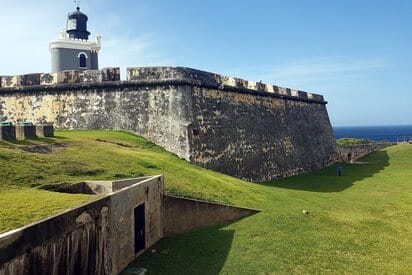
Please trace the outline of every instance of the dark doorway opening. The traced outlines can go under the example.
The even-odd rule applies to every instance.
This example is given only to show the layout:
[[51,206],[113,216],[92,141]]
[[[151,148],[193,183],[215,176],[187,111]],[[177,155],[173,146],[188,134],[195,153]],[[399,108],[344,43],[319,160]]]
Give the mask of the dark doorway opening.
[[134,209],[134,213],[135,233],[135,253],[137,253],[145,249],[145,207],[144,203]]

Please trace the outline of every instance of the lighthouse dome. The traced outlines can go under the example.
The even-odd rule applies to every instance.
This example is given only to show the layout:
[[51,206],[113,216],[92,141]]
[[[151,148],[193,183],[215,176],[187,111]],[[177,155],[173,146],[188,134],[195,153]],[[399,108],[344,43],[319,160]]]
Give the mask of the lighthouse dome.
[[87,29],[87,23],[88,19],[87,15],[81,12],[79,7],[77,7],[77,10],[68,14],[66,32],[68,33],[70,38],[81,39],[83,39],[88,40],[90,33]]

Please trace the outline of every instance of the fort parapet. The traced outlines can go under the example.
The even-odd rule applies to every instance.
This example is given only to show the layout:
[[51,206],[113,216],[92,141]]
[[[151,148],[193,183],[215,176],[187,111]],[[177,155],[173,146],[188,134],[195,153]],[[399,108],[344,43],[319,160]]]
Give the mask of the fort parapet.
[[104,68],[100,70],[67,71],[65,71],[54,73],[39,73],[10,76],[0,76],[0,88],[4,89],[4,91],[27,90],[27,88],[31,88],[34,86],[48,86],[53,85],[76,84],[99,83],[111,81],[120,81],[120,68]]
[[10,121],[15,123],[27,120],[37,123],[53,123],[57,129],[113,129],[130,131],[147,138],[183,158],[201,166],[252,181],[265,181],[286,176],[294,175],[324,167],[333,161],[335,149],[335,141],[326,108],[326,102],[321,95],[220,75],[183,67],[145,67],[127,69],[127,81],[120,81],[119,68],[110,68],[93,71],[68,71],[52,74],[34,74],[22,76],[2,77],[0,92],[0,121]]

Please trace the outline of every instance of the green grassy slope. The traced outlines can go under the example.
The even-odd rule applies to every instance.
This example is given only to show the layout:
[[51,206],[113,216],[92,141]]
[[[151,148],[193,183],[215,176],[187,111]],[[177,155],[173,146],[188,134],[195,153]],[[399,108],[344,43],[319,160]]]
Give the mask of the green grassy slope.
[[[257,193],[264,194],[265,198],[258,206],[264,212],[229,225],[206,229],[164,240],[155,245],[156,253],[148,251],[130,266],[146,267],[152,274],[257,274],[280,273],[323,273],[354,274],[364,273],[380,274],[391,273],[412,274],[412,146],[404,145],[389,148],[364,158],[358,164],[344,165],[344,176],[337,177],[335,167],[254,187],[256,192],[249,196],[255,197]],[[310,215],[302,215],[302,209],[310,210]],[[248,200],[243,200],[245,205],[256,207],[254,203],[249,204]]]
[[[0,166],[2,170],[0,180],[0,232],[15,228],[40,219],[97,198],[97,196],[64,194],[46,191],[39,189],[42,185],[58,183],[75,182],[94,179],[101,180],[163,174],[166,178],[166,193],[232,204],[246,204],[242,201],[248,200],[248,205],[253,205],[257,207],[264,196],[258,194],[251,196],[255,191],[255,186],[240,180],[191,165],[172,154],[144,139],[128,133],[109,131],[64,131],[56,133],[56,138],[14,143],[0,142]],[[29,153],[22,150],[22,146],[45,145],[55,143],[64,145],[52,154],[45,154]]]
[[[344,165],[343,177],[336,176],[335,167],[267,184],[253,184],[191,165],[147,141],[127,133],[96,131],[77,131],[73,132],[57,132],[59,137],[53,140],[66,145],[52,154],[35,154],[5,147],[10,144],[0,144],[0,164],[3,169],[0,180],[0,231],[18,226],[23,223],[94,198],[94,196],[58,194],[37,189],[40,185],[57,182],[74,182],[84,179],[108,179],[144,175],[165,174],[167,193],[194,197],[259,209],[263,212],[229,225],[209,228],[163,240],[155,245],[156,252],[147,251],[131,266],[146,267],[151,274],[214,274],[221,273],[234,274],[303,273],[412,273],[412,154],[412,145],[401,145],[388,148],[363,159],[358,163]],[[33,204],[29,212],[24,209],[25,203]],[[310,214],[302,215],[303,208],[309,210]],[[50,202],[43,202],[44,197],[52,198]],[[44,194],[43,200],[39,195],[39,191]]]

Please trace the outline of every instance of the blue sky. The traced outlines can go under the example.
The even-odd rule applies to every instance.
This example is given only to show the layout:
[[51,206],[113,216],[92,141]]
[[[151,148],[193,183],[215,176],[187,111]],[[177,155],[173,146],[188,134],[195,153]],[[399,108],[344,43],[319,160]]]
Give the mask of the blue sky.
[[[81,8],[89,17],[89,28],[93,35],[99,34],[103,36],[103,46],[100,56],[100,66],[119,66],[123,68],[138,66],[163,65],[187,66],[218,73],[323,94],[329,103],[327,107],[333,125],[387,125],[412,124],[411,108],[412,104],[412,1],[402,0],[384,1],[352,0],[328,1],[324,0],[242,1],[217,0],[199,1],[190,0],[162,1],[132,1],[82,0]],[[0,75],[50,71],[48,42],[58,37],[58,32],[64,28],[67,12],[74,10],[75,6],[72,1],[40,0],[36,2],[17,0],[0,0],[2,15],[0,19]]]

